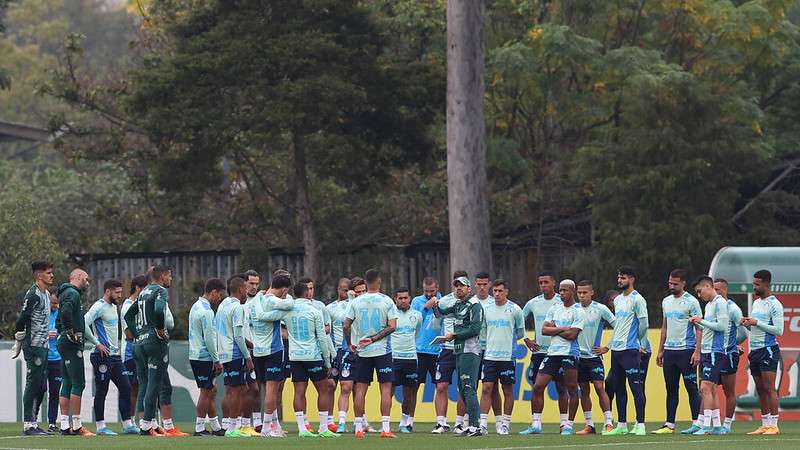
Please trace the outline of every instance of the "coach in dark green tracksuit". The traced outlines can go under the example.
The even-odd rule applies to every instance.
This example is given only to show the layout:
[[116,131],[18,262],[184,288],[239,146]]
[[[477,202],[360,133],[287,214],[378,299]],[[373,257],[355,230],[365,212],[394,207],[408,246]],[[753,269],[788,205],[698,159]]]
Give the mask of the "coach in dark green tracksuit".
[[23,435],[34,436],[49,435],[38,426],[37,419],[38,412],[44,398],[46,387],[49,343],[48,339],[50,308],[50,296],[47,290],[54,282],[53,264],[43,261],[38,261],[31,264],[35,282],[24,295],[23,307],[15,326],[15,336],[23,351],[27,369],[23,403],[24,428]]
[[484,320],[483,308],[478,300],[469,298],[471,282],[467,277],[458,277],[453,283],[455,296],[457,301],[454,305],[447,307],[441,307],[437,304],[434,308],[434,313],[438,316],[452,316],[455,320],[454,332],[446,335],[445,339],[454,341],[454,350],[459,381],[458,387],[460,394],[465,401],[469,417],[469,429],[464,432],[463,436],[481,436],[482,432],[479,426],[480,413],[477,392],[477,386],[479,374],[481,349],[479,339],[480,331]]

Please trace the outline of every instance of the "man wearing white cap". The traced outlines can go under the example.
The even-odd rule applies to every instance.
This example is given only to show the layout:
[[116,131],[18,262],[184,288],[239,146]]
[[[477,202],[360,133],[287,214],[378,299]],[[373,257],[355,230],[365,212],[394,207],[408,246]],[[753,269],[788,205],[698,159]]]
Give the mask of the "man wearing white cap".
[[[542,327],[542,335],[551,336],[550,345],[548,351],[539,368],[534,384],[532,401],[534,410],[534,422],[532,426],[532,434],[541,433],[541,415],[544,403],[544,392],[547,386],[556,375],[563,375],[565,388],[569,395],[569,405],[570,419],[574,419],[578,404],[577,382],[578,368],[578,360],[580,356],[578,337],[584,327],[585,313],[580,304],[576,303],[575,296],[576,284],[571,280],[563,280],[558,289],[563,303],[555,305],[548,312]],[[568,420],[566,425],[562,427],[561,435],[572,435],[572,421]]]

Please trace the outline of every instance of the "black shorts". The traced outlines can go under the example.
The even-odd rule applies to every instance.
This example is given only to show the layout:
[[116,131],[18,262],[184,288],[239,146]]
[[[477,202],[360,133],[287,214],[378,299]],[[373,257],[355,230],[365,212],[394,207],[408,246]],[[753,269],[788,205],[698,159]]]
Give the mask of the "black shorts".
[[483,382],[497,382],[499,378],[500,384],[506,385],[510,384],[512,385],[516,383],[516,364],[512,361],[502,361],[484,360],[482,365],[481,378]]
[[596,381],[604,381],[605,377],[603,361],[601,357],[595,358],[579,358],[578,365],[578,383],[588,383]]
[[277,382],[284,381],[285,379],[283,367],[283,351],[279,351],[269,355],[254,357],[253,362],[255,370],[256,381],[259,383],[263,383],[268,381]]
[[443,349],[438,358],[436,369],[435,380],[436,383],[446,383],[453,384],[453,377],[456,372],[456,358],[453,350],[447,349]]
[[238,386],[247,384],[248,374],[246,367],[245,358],[235,359],[229,362],[223,363],[224,373],[224,386]]
[[[544,353],[532,353],[530,364],[526,374],[528,379],[531,386],[535,383],[535,380],[538,373],[543,362],[547,355]],[[559,374],[553,375],[553,379],[560,382],[563,378],[562,374],[558,373]]]
[[740,355],[738,350],[734,350],[734,351],[730,353],[725,355],[725,361],[721,370],[721,374],[724,376],[736,374],[738,367],[740,359]]
[[578,366],[577,357],[568,355],[556,355],[552,356],[548,355],[544,357],[544,358],[539,368],[539,373],[549,375],[554,378],[556,375],[563,376],[566,370],[577,370]]
[[212,390],[214,386],[214,365],[212,361],[189,360],[190,364],[198,388]]
[[721,372],[726,362],[726,355],[723,353],[703,353],[701,356],[701,381],[709,381],[717,385],[721,384]]
[[138,385],[138,381],[135,361],[134,359],[124,360],[124,369],[123,374],[127,376],[131,386]]
[[419,383],[423,384],[426,382],[427,376],[430,376],[431,382],[435,382],[436,370],[438,359],[438,355],[422,353],[417,353],[418,377]]
[[355,381],[356,369],[358,357],[355,354],[341,348],[337,354],[337,360],[338,372],[337,376],[338,381],[347,381],[351,382]]
[[327,376],[322,359],[317,361],[292,361],[291,365],[292,377],[292,382],[306,382],[310,380],[316,382],[327,378]]
[[289,347],[288,340],[283,340],[283,359],[284,379],[290,378],[291,374],[291,363],[289,359]]
[[781,353],[778,345],[774,345],[772,346],[766,347],[754,350],[749,353],[750,373],[754,376],[760,376],[762,372],[777,372],[778,364],[781,359]]
[[415,387],[419,385],[419,381],[418,364],[417,360],[411,359],[393,359],[393,366],[394,378],[393,382],[395,386]]
[[355,379],[355,383],[363,383],[370,384],[373,378],[373,372],[377,373],[377,381],[380,383],[392,383],[394,380],[393,365],[393,361],[391,353],[373,357],[364,357],[356,356]]

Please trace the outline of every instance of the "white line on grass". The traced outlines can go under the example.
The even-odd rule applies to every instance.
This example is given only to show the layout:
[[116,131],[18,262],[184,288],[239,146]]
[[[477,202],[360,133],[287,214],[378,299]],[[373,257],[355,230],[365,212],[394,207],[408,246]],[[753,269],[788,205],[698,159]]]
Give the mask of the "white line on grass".
[[761,442],[775,442],[800,441],[800,438],[787,438],[765,439],[753,438],[755,439],[712,439],[692,440],[670,441],[649,441],[627,442],[605,443],[560,444],[548,445],[516,446],[518,447],[493,447],[478,449],[474,450],[521,450],[551,448],[565,448],[588,447],[604,447],[627,446],[638,446],[652,444],[666,445],[683,444],[701,444],[717,442],[721,443],[742,442],[750,442],[754,443]]

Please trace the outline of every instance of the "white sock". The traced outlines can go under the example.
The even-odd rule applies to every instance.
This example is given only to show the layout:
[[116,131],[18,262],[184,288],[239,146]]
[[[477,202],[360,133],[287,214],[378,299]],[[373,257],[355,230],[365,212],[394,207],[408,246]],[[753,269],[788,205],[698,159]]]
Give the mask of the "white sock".
[[282,432],[282,427],[278,417],[277,408],[272,414],[273,424],[274,422],[277,431]]
[[97,421],[96,422],[96,427],[98,430],[106,427],[105,421],[103,420],[99,420]]
[[212,431],[218,431],[223,428],[220,425],[219,421],[218,416],[214,416],[216,417],[209,418],[208,421],[212,427]]
[[502,415],[503,423],[507,426],[509,426],[511,421],[511,416],[509,415]]
[[711,426],[712,414],[712,410],[710,409],[704,409],[703,427],[707,428]]
[[223,417],[222,421],[222,425],[223,427],[226,431],[230,429],[229,427],[230,423],[230,419],[226,417]]
[[720,411],[719,409],[716,409],[712,410],[712,422],[714,427],[720,427],[721,425]]
[[69,421],[69,416],[67,415],[60,415],[59,419],[60,423],[60,429],[62,430],[66,430],[70,428]]
[[606,425],[612,425],[613,423],[613,419],[611,410],[607,410],[609,411],[604,411],[604,420]]
[[81,428],[82,426],[82,424],[80,416],[73,415],[72,420],[73,429],[76,430]]
[[248,418],[240,416],[239,419],[239,423],[240,423],[242,428],[249,427],[251,426],[251,422],[250,418]]
[[196,417],[196,425],[195,430],[196,432],[200,432],[205,431],[205,418],[201,417]]
[[402,427],[408,426],[407,425],[408,415],[404,413],[401,413],[401,418],[399,426]]
[[669,427],[667,428],[673,429],[675,428],[675,424],[670,422],[665,422],[664,426]]
[[123,427],[128,428],[133,426],[131,419],[128,419],[123,421]]
[[382,416],[381,418],[382,428],[382,432],[386,433],[391,431],[390,428],[390,416]]
[[763,427],[767,427],[769,422],[768,417],[769,419],[769,415],[767,414],[762,414],[762,425]]
[[173,419],[171,418],[165,418],[161,421],[163,421],[164,428],[167,430],[170,430],[175,428],[174,426]]
[[729,430],[731,429],[732,421],[733,423],[734,419],[733,417],[726,417],[724,420],[724,427],[728,429]]
[[438,425],[447,425],[447,424],[445,416],[437,416],[436,420]]
[[306,431],[304,417],[304,413],[301,411],[297,412],[295,412],[297,427],[298,425],[298,431],[301,432]]
[[236,417],[238,418],[232,418],[231,420],[233,425],[233,429],[235,430],[240,429],[242,428],[242,424],[241,417]]
[[573,421],[569,420],[568,419],[565,423],[566,427],[571,428],[573,428]]
[[625,422],[618,422],[618,428],[622,428],[627,429],[627,423]]
[[414,420],[413,416],[408,416],[407,419],[407,426],[413,426],[413,422]]
[[637,428],[641,427],[643,428],[645,427],[645,423],[643,422],[637,422],[636,425]]
[[696,421],[695,419],[694,425],[701,427],[704,421],[704,415],[701,411],[700,414],[699,412]]
[[273,422],[272,414],[270,413],[265,413],[263,420],[262,427],[262,432],[261,430],[262,435],[266,435],[270,433],[273,430],[271,430]]
[[320,421],[319,428],[319,433],[321,433],[325,431],[327,431],[327,426],[329,417],[328,415],[328,411],[320,411],[319,414]]
[[567,422],[568,418],[568,414],[560,414],[560,424],[563,425]]
[[355,425],[355,431],[356,433],[361,432],[363,432],[363,418],[361,417],[355,417],[354,423]]
[[480,416],[480,422],[479,422],[481,427],[486,428],[488,425],[488,414],[485,414],[481,413]]
[[465,413],[463,417],[462,427],[463,426],[468,426],[469,422],[469,414],[467,413]]
[[142,418],[141,420],[140,418],[139,424],[140,430],[145,431],[146,431],[150,430],[152,426],[151,425],[150,421],[146,420]]
[[592,413],[591,411],[584,411],[584,415],[585,423],[588,426],[594,426],[593,418]]
[[261,413],[253,413],[251,416],[253,427],[257,427],[262,425],[262,417]]
[[342,425],[346,424],[347,413],[344,411],[339,411],[338,415],[339,417],[339,424]]
[[308,419],[307,415],[304,410],[303,415],[304,425],[306,424],[310,424],[310,423]]
[[362,417],[363,426],[364,430],[366,430],[370,428],[370,426],[369,421],[368,423],[365,413]]
[[777,427],[778,425],[779,416],[778,414],[774,414],[773,416],[772,414],[772,425],[773,427]]
[[533,413],[532,416],[532,426],[536,428],[540,428],[541,426],[541,413]]
[[463,424],[463,421],[464,417],[462,416],[457,415],[455,421],[455,426],[457,427]]

